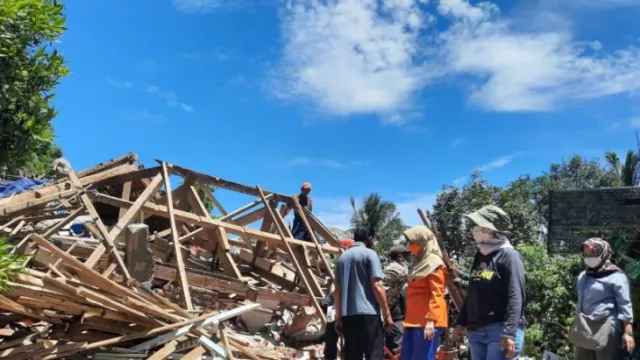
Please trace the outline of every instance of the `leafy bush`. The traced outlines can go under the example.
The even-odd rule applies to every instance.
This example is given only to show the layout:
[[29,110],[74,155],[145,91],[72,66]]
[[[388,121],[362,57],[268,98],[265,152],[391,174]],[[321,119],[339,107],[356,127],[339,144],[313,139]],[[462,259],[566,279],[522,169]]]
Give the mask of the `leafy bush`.
[[16,275],[24,272],[23,262],[26,260],[26,256],[11,254],[13,246],[6,243],[5,238],[0,238],[0,290],[8,290],[7,282],[14,278]]
[[525,314],[527,325],[525,336],[525,342],[524,355],[540,358],[545,349],[556,353],[562,356],[572,357],[572,348],[566,340],[569,327],[574,317],[577,300],[577,293],[576,286],[577,278],[583,267],[580,255],[573,255],[562,257],[548,255],[547,248],[543,243],[534,245],[519,245],[518,249],[522,255],[525,265],[527,306],[525,310]]

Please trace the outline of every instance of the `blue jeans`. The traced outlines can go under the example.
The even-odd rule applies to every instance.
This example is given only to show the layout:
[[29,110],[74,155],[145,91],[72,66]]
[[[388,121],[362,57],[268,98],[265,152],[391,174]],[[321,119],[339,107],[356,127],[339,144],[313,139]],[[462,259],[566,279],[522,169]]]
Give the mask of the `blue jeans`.
[[516,355],[512,358],[507,358],[505,354],[501,349],[501,335],[504,327],[504,323],[494,323],[478,329],[468,332],[468,336],[470,347],[470,351],[472,360],[506,360],[517,359],[522,350],[524,341],[524,327],[520,326],[516,333],[515,339],[516,349]]
[[401,360],[434,360],[438,349],[440,338],[444,330],[443,328],[435,328],[435,333],[433,339],[429,340],[424,338],[424,327],[409,327],[404,329],[401,348]]

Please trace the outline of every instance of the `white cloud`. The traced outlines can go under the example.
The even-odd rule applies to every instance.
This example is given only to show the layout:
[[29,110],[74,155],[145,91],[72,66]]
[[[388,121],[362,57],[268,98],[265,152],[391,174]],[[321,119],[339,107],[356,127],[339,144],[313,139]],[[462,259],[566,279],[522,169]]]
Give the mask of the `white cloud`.
[[432,211],[433,206],[435,203],[437,195],[436,193],[419,193],[417,194],[411,194],[403,197],[400,201],[396,202],[397,209],[403,221],[407,226],[422,225],[423,223],[417,212],[418,208],[422,209],[424,211]]
[[452,147],[456,147],[466,142],[466,139],[464,138],[459,138],[452,141],[451,145]]
[[309,99],[321,108],[333,114],[344,115],[362,113],[387,113],[402,109],[408,102],[414,91],[422,86],[426,75],[421,67],[413,61],[420,51],[418,43],[419,30],[424,27],[430,16],[420,11],[414,1],[339,1],[297,0],[289,3],[284,17],[283,34],[285,39],[284,60],[282,68],[283,84],[279,95],[287,97],[299,97]]
[[333,159],[321,159],[299,156],[288,160],[278,166],[287,168],[309,166],[316,166],[329,168],[336,169],[348,169],[350,168],[366,166],[370,164],[370,161],[366,160],[341,161]]
[[145,87],[144,91],[149,94],[158,96],[166,101],[167,105],[174,107],[178,107],[187,112],[193,112],[194,108],[186,103],[179,101],[177,94],[173,91],[169,90],[163,90],[156,86],[151,86]]
[[167,119],[165,115],[159,113],[155,113],[147,109],[137,109],[135,110],[131,110],[123,112],[123,116],[128,119],[136,121],[145,122],[153,124],[159,124],[166,123]]
[[486,164],[480,166],[475,169],[479,171],[484,172],[496,169],[501,168],[511,163],[516,157],[521,155],[523,153],[517,152],[512,154],[501,157],[490,162]]
[[173,4],[177,9],[186,13],[206,12],[210,12],[218,9],[225,5],[228,5],[232,2],[224,0],[172,0]]
[[351,219],[353,212],[349,202],[349,198],[317,198],[313,198],[314,213],[326,226],[338,228],[345,231],[351,227]]
[[108,84],[116,88],[131,88],[135,86],[132,82],[121,80],[110,78],[108,77],[104,79]]
[[[568,26],[540,26],[525,30],[518,23],[503,15],[495,4],[488,2],[473,4],[466,0],[438,0],[432,8],[417,4],[418,0],[291,0],[284,13],[283,21],[284,53],[276,90],[282,97],[309,100],[324,112],[336,115],[371,113],[382,115],[388,123],[402,122],[402,112],[412,108],[412,97],[423,88],[442,78],[460,78],[469,84],[469,98],[474,105],[493,111],[549,111],[566,104],[620,94],[634,94],[640,90],[640,48],[634,45],[611,50],[599,42],[576,39]],[[447,18],[437,28],[429,26],[437,16]],[[630,0],[608,0],[621,5],[636,3]]]

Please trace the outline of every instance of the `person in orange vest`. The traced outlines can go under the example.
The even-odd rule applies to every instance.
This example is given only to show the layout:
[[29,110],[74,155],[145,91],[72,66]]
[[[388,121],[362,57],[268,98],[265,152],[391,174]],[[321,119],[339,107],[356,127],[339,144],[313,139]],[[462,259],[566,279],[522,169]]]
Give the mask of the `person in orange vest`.
[[417,258],[408,277],[408,286],[406,292],[406,310],[404,324],[404,334],[402,339],[401,360],[435,360],[441,335],[448,326],[448,317],[447,304],[445,300],[445,291],[447,271],[443,259],[442,253],[433,232],[425,226],[414,226],[403,233],[409,245],[409,251]]

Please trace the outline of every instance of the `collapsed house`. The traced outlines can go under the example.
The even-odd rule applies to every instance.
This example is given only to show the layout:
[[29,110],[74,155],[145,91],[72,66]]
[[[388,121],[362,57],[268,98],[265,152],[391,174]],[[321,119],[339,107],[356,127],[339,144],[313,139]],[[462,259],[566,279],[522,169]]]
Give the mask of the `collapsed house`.
[[[136,154],[129,154],[76,173],[72,169],[67,177],[31,190],[0,199],[0,237],[6,237],[16,254],[23,254],[24,272],[6,281],[7,289],[0,294],[0,358],[23,359],[169,359],[196,359],[200,358],[249,359],[314,358],[314,352],[286,347],[284,340],[301,344],[321,338],[326,319],[318,301],[329,293],[334,277],[329,260],[343,251],[338,239],[309,211],[301,206],[297,198],[233,182],[160,161],[158,166],[146,168],[137,163]],[[284,219],[291,210],[298,212],[311,237],[311,242],[295,240]],[[223,206],[216,195],[220,190],[243,194],[252,201],[231,212]],[[212,203],[218,216],[212,215],[204,202]],[[255,332],[271,333],[270,341]]]

